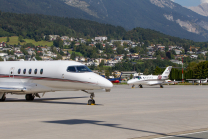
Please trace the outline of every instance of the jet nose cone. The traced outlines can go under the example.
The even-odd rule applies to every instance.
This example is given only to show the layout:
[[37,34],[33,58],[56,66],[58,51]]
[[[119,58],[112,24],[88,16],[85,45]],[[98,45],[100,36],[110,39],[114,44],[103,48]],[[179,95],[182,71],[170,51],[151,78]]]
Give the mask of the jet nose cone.
[[109,89],[113,87],[113,84],[108,80],[102,77],[98,82],[100,87],[107,89],[109,88]]
[[127,80],[127,84],[133,84],[134,82],[132,79],[128,81]]

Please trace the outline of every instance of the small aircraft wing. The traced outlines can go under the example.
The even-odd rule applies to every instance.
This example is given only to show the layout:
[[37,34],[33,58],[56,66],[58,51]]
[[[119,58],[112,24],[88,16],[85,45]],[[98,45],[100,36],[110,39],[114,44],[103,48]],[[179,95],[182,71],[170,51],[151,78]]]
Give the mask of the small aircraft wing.
[[[197,81],[201,79],[187,79],[185,80],[192,81]],[[203,79],[201,80],[205,80],[207,79]]]
[[177,84],[183,82],[181,81],[169,81],[167,82],[162,83],[164,84]]

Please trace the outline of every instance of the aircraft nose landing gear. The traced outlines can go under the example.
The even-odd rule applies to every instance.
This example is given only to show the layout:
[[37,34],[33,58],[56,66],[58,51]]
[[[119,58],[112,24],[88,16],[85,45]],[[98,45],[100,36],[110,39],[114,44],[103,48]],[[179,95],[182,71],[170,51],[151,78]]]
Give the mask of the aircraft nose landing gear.
[[88,105],[95,105],[95,100],[93,98],[95,97],[94,93],[91,93],[90,98],[92,98],[88,100]]
[[160,88],[163,88],[163,85],[160,85]]
[[142,88],[144,87],[140,84],[139,87]]
[[135,88],[135,85],[132,85],[132,89]]

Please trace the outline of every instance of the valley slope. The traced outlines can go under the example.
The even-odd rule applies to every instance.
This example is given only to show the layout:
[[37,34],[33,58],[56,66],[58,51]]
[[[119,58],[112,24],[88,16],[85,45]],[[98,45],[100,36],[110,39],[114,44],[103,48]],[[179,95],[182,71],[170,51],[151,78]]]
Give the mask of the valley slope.
[[103,23],[107,23],[121,26],[128,30],[138,27],[153,29],[172,36],[189,39],[196,41],[208,41],[208,18],[198,14],[169,0],[109,0],[46,0],[18,0],[20,1],[12,0],[2,0],[2,4],[0,6],[0,10],[9,12],[22,13],[35,13],[65,17],[79,18],[84,19],[96,21]]

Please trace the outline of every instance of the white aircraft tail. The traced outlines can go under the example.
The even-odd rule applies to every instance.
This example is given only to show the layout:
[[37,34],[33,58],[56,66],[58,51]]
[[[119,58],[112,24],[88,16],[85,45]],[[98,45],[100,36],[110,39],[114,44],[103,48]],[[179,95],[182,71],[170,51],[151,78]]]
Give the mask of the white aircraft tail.
[[162,76],[169,76],[170,72],[171,72],[172,66],[168,66],[163,73]]

